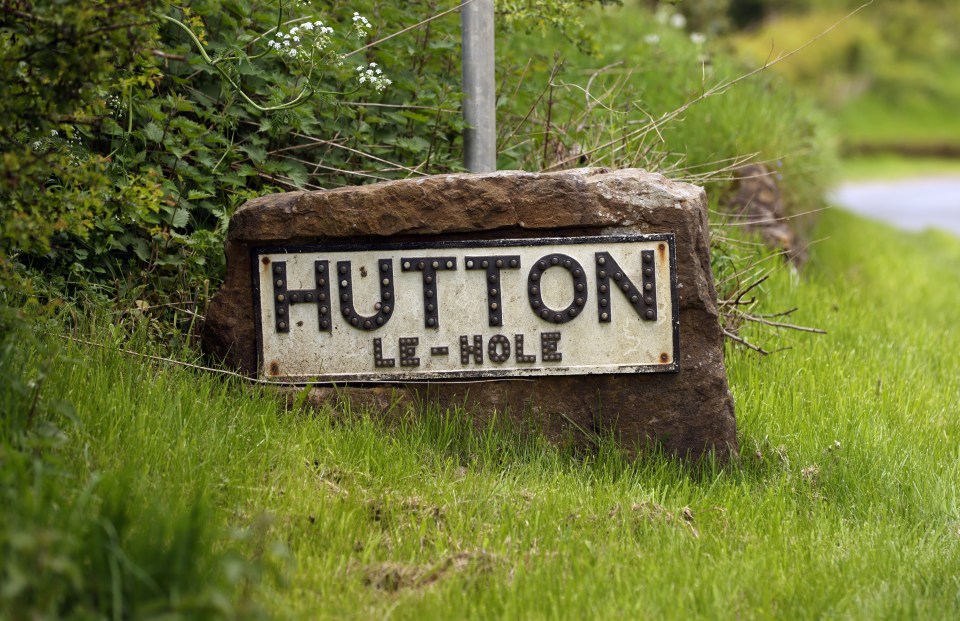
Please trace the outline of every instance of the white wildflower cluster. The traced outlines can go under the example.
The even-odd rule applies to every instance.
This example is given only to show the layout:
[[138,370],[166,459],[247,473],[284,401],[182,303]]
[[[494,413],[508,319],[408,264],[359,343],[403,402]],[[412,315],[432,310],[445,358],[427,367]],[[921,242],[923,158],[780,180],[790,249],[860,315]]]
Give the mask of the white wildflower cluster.
[[388,86],[393,83],[386,77],[376,63],[371,62],[367,67],[361,65],[357,67],[358,77],[359,84],[368,84],[373,87],[376,91],[381,92]]
[[675,29],[682,29],[686,27],[687,23],[686,17],[681,13],[675,13],[671,11],[669,7],[661,6],[655,14],[656,21],[662,25],[668,25]]
[[[81,136],[74,127],[72,132],[61,132],[55,129],[51,129],[48,134],[43,134],[39,135],[30,143],[30,147],[36,152],[46,152],[53,151],[66,152],[69,156],[71,163],[77,165],[86,159],[85,145]],[[34,131],[39,133],[39,130],[35,127]]]
[[693,44],[698,47],[703,46],[707,39],[706,35],[702,33],[696,32],[690,33],[690,39]]
[[[321,21],[305,21],[286,30],[270,31],[263,36],[266,40],[266,45],[273,51],[286,58],[293,59],[297,70],[309,80],[315,69],[321,66],[343,66],[346,57],[335,50],[334,40],[341,42],[342,36],[334,35],[334,29],[326,25]],[[357,78],[361,86],[368,86],[380,93],[392,83],[376,63],[357,66]],[[349,35],[355,34],[364,38],[371,28],[371,23],[358,12],[354,12]]]
[[644,36],[643,39],[646,44],[652,46],[657,46],[660,42],[660,36],[655,33],[649,33]]
[[354,28],[360,37],[366,37],[368,31],[371,27],[370,22],[363,16],[358,13],[360,12],[354,12],[352,18]]
[[304,23],[294,26],[286,33],[279,31],[275,33],[274,38],[268,41],[267,45],[278,53],[294,58],[306,54],[311,50],[322,51],[330,45],[330,35],[334,32],[333,28],[327,26],[320,20],[312,22],[308,21]]

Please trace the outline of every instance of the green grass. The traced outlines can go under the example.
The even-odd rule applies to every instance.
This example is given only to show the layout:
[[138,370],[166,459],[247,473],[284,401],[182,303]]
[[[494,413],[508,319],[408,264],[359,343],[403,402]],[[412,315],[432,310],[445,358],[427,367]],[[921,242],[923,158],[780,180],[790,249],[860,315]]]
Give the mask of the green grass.
[[710,198],[718,204],[729,195],[731,169],[746,162],[763,163],[777,174],[787,213],[801,213],[820,203],[836,168],[836,145],[822,112],[814,107],[812,98],[800,96],[797,89],[771,71],[762,72],[711,94],[711,90],[742,77],[763,62],[743,64],[734,59],[726,41],[712,36],[698,46],[687,32],[659,24],[645,2],[629,1],[620,6],[595,7],[582,13],[586,31],[596,35],[597,48],[592,55],[579,52],[559,33],[514,34],[497,43],[501,55],[498,70],[505,74],[503,93],[513,93],[515,81],[541,86],[502,96],[498,112],[500,135],[498,168],[536,170],[563,162],[565,167],[583,166],[641,167],[706,186]]
[[[832,211],[822,219],[811,263],[800,278],[782,270],[764,293],[780,307],[800,306],[796,321],[829,330],[828,336],[751,334],[758,343],[793,348],[765,359],[737,349],[728,351],[728,369],[736,406],[743,460],[734,468],[695,472],[655,455],[627,464],[610,445],[591,456],[575,456],[502,427],[474,432],[461,414],[434,411],[394,412],[384,421],[345,406],[338,412],[289,412],[261,388],[70,341],[51,332],[36,347],[21,339],[5,357],[3,371],[28,381],[46,366],[38,408],[64,431],[55,452],[77,481],[122,475],[128,482],[125,498],[130,507],[163,506],[156,519],[184,514],[200,496],[209,510],[208,526],[219,532],[260,524],[264,541],[284,546],[282,555],[261,544],[243,553],[278,567],[286,582],[263,581],[245,591],[277,618],[499,618],[956,618],[960,613],[960,330],[960,240],[936,233],[904,234],[845,213]],[[91,337],[117,344],[128,335],[100,324]],[[41,512],[55,515],[76,492],[66,487]],[[73,420],[50,408],[58,399],[73,404]],[[18,402],[7,387],[0,389],[5,410]],[[217,549],[233,546],[225,535]],[[9,562],[19,553],[3,548]]]
[[784,77],[800,91],[813,96],[833,114],[845,151],[939,154],[956,154],[960,139],[960,117],[955,113],[960,103],[960,51],[954,39],[939,39],[939,33],[952,31],[960,16],[955,3],[918,2],[912,3],[864,3],[857,15],[845,20],[844,16],[862,3],[830,1],[796,11],[784,10],[758,27],[734,35],[730,41],[736,51],[757,64],[811,43],[800,52],[771,67],[771,71]]
[[[917,100],[897,101],[880,93],[871,93],[837,110],[837,124],[849,148],[868,147],[878,149],[887,148],[895,152],[899,148],[957,149],[960,138],[960,120],[955,112],[955,102],[944,103],[921,99]],[[951,73],[956,74],[956,68]]]
[[881,179],[885,180],[927,176],[960,176],[960,159],[946,159],[919,157],[907,157],[891,154],[853,157],[842,160],[842,178],[846,180],[866,180]]

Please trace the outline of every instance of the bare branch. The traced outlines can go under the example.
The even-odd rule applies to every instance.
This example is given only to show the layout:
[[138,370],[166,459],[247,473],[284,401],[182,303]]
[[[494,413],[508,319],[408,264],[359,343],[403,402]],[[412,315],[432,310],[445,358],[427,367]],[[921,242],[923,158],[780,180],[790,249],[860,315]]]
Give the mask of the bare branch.
[[819,334],[827,334],[827,331],[821,329],[784,323],[771,321],[766,319],[738,311],[741,316],[746,320],[765,325],[774,327]]
[[723,334],[728,338],[746,347],[763,355],[768,355],[772,352],[765,350],[761,347],[752,344],[735,334],[723,328]]

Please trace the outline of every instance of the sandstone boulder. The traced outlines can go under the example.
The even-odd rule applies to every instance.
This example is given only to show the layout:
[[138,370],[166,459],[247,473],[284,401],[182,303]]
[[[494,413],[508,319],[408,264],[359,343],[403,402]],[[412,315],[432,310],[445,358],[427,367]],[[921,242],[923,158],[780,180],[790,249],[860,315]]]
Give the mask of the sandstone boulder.
[[[293,192],[262,197],[249,201],[233,215],[226,244],[227,279],[211,303],[202,333],[202,345],[207,355],[252,377],[258,372],[251,250],[259,246],[348,242],[358,243],[584,236],[630,233],[673,233],[676,239],[677,291],[679,299],[680,371],[671,373],[556,376],[466,383],[442,381],[394,386],[391,398],[438,401],[443,406],[466,406],[482,421],[495,413],[526,421],[535,420],[550,438],[585,437],[595,433],[613,433],[625,448],[633,452],[657,445],[673,456],[696,458],[715,450],[722,461],[737,453],[733,400],[728,389],[723,357],[723,341],[710,265],[706,201],[703,189],[638,169],[614,170],[594,168],[551,173],[500,172],[487,174],[450,174],[316,192]],[[349,387],[346,392],[360,401],[382,401],[383,389]],[[320,398],[334,395],[333,389],[317,389]]]

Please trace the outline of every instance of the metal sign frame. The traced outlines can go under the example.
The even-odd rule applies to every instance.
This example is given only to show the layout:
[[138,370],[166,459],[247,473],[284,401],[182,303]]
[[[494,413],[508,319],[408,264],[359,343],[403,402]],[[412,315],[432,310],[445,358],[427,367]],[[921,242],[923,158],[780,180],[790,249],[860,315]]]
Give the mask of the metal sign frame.
[[[655,234],[624,234],[592,236],[527,238],[482,240],[457,240],[410,242],[358,243],[329,243],[255,246],[250,249],[251,273],[256,334],[257,367],[259,377],[286,384],[387,384],[518,378],[530,378],[563,375],[587,375],[591,374],[676,372],[680,370],[679,299],[677,288],[676,244],[674,233]],[[394,372],[387,373],[365,372],[334,377],[324,376],[287,376],[267,373],[264,351],[260,261],[264,255],[371,251],[466,250],[477,248],[526,248],[542,246],[617,243],[623,242],[663,242],[668,245],[671,337],[672,341],[672,356],[668,362],[653,364],[627,364],[590,372],[573,372],[563,367],[520,373],[510,369],[483,368],[458,371]]]

